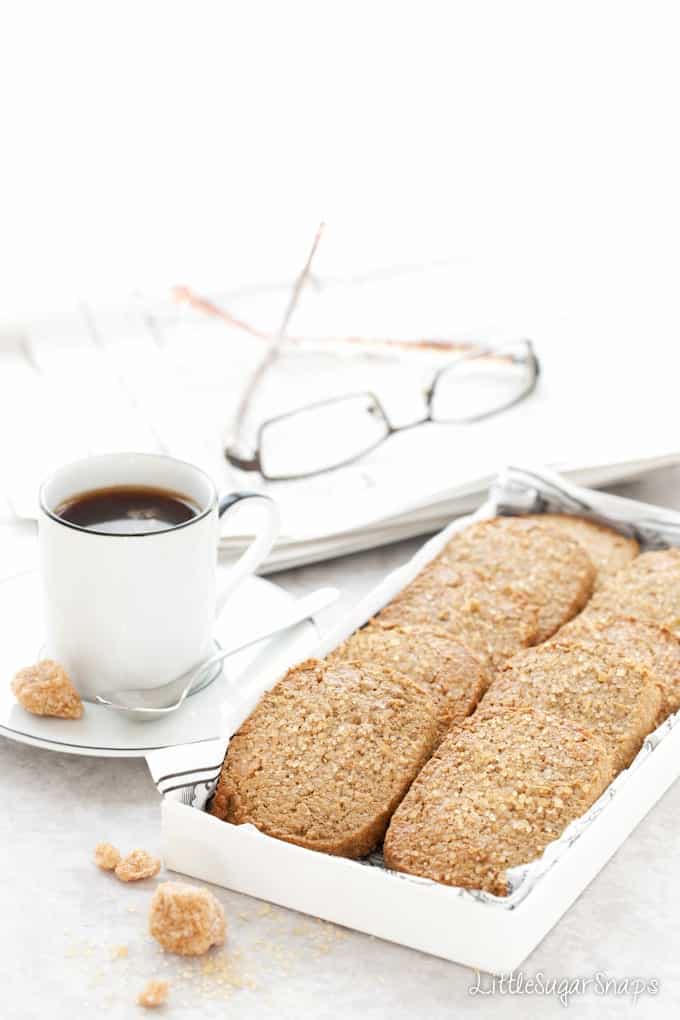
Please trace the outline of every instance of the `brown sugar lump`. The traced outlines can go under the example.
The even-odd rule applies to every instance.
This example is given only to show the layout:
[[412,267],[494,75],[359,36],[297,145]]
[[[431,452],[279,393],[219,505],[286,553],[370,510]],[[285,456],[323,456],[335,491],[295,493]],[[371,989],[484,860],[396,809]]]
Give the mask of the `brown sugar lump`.
[[116,877],[125,882],[142,880],[148,878],[153,877],[159,873],[161,865],[160,860],[142,849],[135,849],[117,864],[115,868]]
[[83,707],[81,699],[66,672],[59,664],[49,659],[45,659],[18,671],[12,681],[12,690],[22,707],[33,714],[68,719],[78,719],[82,717]]
[[623,535],[612,528],[576,515],[544,513],[546,514],[528,515],[523,519],[532,520],[555,529],[571,537],[586,551],[596,570],[596,575],[594,587],[596,591],[620,570],[629,565],[639,552],[639,546],[636,540]]
[[106,842],[101,842],[96,845],[94,853],[94,860],[96,865],[102,870],[114,871],[121,860],[121,855],[119,850],[111,844]]
[[180,882],[163,882],[157,887],[151,902],[149,920],[149,932],[166,951],[181,955],[193,956],[204,955],[212,946],[223,946],[226,936],[226,924],[224,910],[217,898],[207,889]]
[[613,658],[619,658],[647,670],[652,680],[661,687],[662,701],[658,722],[680,709],[680,639],[663,627],[644,621],[586,610],[563,628],[554,640],[561,641],[572,641],[597,652],[609,661]]
[[327,664],[318,660],[309,660],[291,670],[262,700],[231,740],[211,808],[212,814],[234,824],[250,823],[271,836],[315,850],[355,858],[365,856],[381,841],[390,816],[438,741],[438,708],[428,690],[397,673],[356,663]]
[[538,610],[522,593],[498,585],[478,571],[462,575],[456,572],[453,577],[435,561],[376,615],[374,623],[378,626],[389,627],[402,625],[436,627],[465,646],[485,664],[495,667],[502,664],[517,651],[534,643],[538,632]]
[[601,739],[573,723],[531,707],[475,714],[448,733],[438,750],[418,776],[391,820],[383,845],[385,864],[390,868],[450,885],[483,890],[502,896],[509,892],[507,869],[534,860],[576,818],[583,814],[605,789],[612,772],[612,755]]
[[497,517],[475,523],[456,535],[443,550],[440,558],[459,571],[476,569],[501,589],[505,588],[522,593],[538,611],[538,625],[534,643],[544,641],[583,608],[592,593],[595,577],[595,568],[584,548],[571,537],[548,526],[520,517]]
[[528,704],[587,727],[600,737],[613,752],[616,771],[627,767],[639,749],[645,736],[655,727],[662,701],[661,689],[650,677],[647,670],[629,661],[615,660],[592,649],[572,642],[554,643],[519,653],[493,681],[482,702],[482,710],[505,708]]
[[156,1008],[162,1006],[167,1002],[169,990],[168,982],[159,980],[150,980],[139,994],[137,1000],[138,1005],[148,1008]]
[[348,661],[356,661],[377,670],[395,671],[429,688],[436,703],[440,732],[446,731],[452,723],[465,717],[471,713],[488,685],[490,677],[488,671],[465,646],[442,631],[427,625],[408,625],[388,627],[369,622],[340,645],[326,660],[330,664]]
[[620,572],[595,595],[588,607],[588,612],[607,613],[633,617],[656,623],[680,635],[680,549],[671,549],[642,553],[626,568]]

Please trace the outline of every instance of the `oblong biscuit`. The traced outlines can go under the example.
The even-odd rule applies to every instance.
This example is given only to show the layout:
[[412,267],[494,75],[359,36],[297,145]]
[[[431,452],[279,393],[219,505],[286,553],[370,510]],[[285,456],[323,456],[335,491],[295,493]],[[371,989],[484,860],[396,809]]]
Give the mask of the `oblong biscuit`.
[[398,674],[346,662],[331,666],[317,660],[309,660],[293,668],[261,701],[231,740],[210,811],[218,817],[235,824],[250,823],[271,836],[311,849],[355,858],[366,855],[380,842],[391,815],[438,741],[437,708],[428,690]]
[[645,736],[655,727],[662,702],[661,688],[650,678],[648,670],[626,661],[615,661],[575,642],[561,643],[556,639],[548,644],[520,653],[512,659],[504,670],[495,677],[480,704],[481,711],[529,704],[587,727],[603,739],[613,752],[617,771],[628,766],[638,751]]
[[508,893],[507,869],[534,860],[576,818],[583,814],[605,789],[613,769],[612,755],[601,740],[584,728],[531,707],[481,715],[477,712],[451,731],[415,781],[392,818],[382,847],[386,865],[391,868],[451,885],[484,890],[502,896]]
[[524,519],[557,529],[573,539],[586,551],[596,570],[594,590],[601,588],[607,581],[632,562],[639,552],[639,544],[635,539],[625,536],[610,527],[577,515],[552,513],[526,515]]
[[538,627],[534,643],[538,643],[549,637],[584,607],[592,592],[595,578],[595,569],[588,555],[577,541],[553,528],[522,517],[497,517],[476,523],[456,535],[443,550],[440,558],[456,571],[477,570],[499,587],[521,592],[538,611]]
[[376,626],[389,627],[397,625],[433,626],[459,641],[484,663],[496,667],[502,664],[517,651],[535,642],[538,631],[538,610],[524,594],[506,585],[501,586],[481,571],[469,571],[456,577],[454,584],[447,573],[444,580],[438,575],[438,563],[433,563],[373,618]]
[[573,641],[596,652],[605,658],[616,657],[648,670],[651,678],[661,687],[662,699],[658,722],[680,709],[680,639],[665,628],[653,623],[629,617],[619,616],[587,609],[561,629],[554,640],[560,642]]
[[642,553],[628,567],[621,571],[594,596],[588,607],[588,612],[604,612],[633,617],[658,624],[680,635],[680,548],[671,549]]
[[490,678],[488,671],[464,645],[447,634],[427,624],[416,626],[407,624],[390,627],[382,626],[372,621],[353,634],[326,658],[326,663],[333,664],[348,660],[362,663],[374,670],[396,671],[415,681],[428,686],[436,702],[441,733],[445,732],[452,723],[468,716],[473,710],[488,685]]

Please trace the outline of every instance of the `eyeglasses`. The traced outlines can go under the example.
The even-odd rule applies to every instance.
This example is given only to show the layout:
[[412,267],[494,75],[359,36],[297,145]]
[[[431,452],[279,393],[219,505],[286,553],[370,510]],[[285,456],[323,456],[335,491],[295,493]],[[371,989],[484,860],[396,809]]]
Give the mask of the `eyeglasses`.
[[226,459],[233,466],[246,471],[258,471],[265,480],[282,481],[301,479],[343,467],[362,458],[396,433],[430,423],[449,424],[471,424],[493,416],[519,403],[532,393],[538,381],[540,366],[531,341],[522,340],[497,347],[478,347],[444,366],[436,373],[425,393],[426,412],[423,418],[401,426],[393,425],[377,396],[370,392],[359,392],[319,401],[266,420],[258,428],[256,448],[251,457],[244,457],[232,446],[225,450]]

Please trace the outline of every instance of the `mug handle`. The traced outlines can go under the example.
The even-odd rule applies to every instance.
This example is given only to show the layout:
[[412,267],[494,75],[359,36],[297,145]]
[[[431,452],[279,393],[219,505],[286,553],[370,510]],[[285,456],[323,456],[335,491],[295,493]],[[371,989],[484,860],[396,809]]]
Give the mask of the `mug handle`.
[[218,515],[221,519],[232,507],[245,500],[258,500],[266,514],[263,530],[254,539],[238,559],[230,571],[228,579],[216,599],[216,617],[220,614],[227,600],[241,581],[252,574],[271,551],[280,529],[280,516],[278,507],[274,500],[264,494],[246,491],[227,494],[218,500]]

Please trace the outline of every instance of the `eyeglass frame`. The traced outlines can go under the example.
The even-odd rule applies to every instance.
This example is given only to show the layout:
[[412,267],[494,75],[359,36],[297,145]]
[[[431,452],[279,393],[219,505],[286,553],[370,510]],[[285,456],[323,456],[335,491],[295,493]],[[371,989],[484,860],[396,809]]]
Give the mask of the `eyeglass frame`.
[[[513,343],[525,343],[527,350],[527,363],[530,367],[530,379],[525,388],[513,398],[496,408],[460,418],[445,420],[432,418],[433,399],[439,379],[454,366],[468,360],[498,355],[502,356],[502,348],[489,347],[476,350],[448,363],[437,370],[424,393],[426,404],[426,414],[424,418],[401,425],[394,425],[377,395],[370,390],[350,392],[310,403],[267,419],[259,425],[257,432],[256,447],[251,457],[242,457],[229,447],[224,448],[224,456],[231,466],[247,472],[257,471],[265,481],[278,482],[295,481],[328,473],[359,461],[397,433],[428,424],[472,424],[503,412],[525,400],[536,388],[542,370],[532,341],[526,337]],[[350,397],[370,397],[386,424],[386,434],[359,453],[327,467],[299,474],[271,476],[264,471],[261,460],[262,434],[266,428],[306,411],[310,411],[345,401]]]

